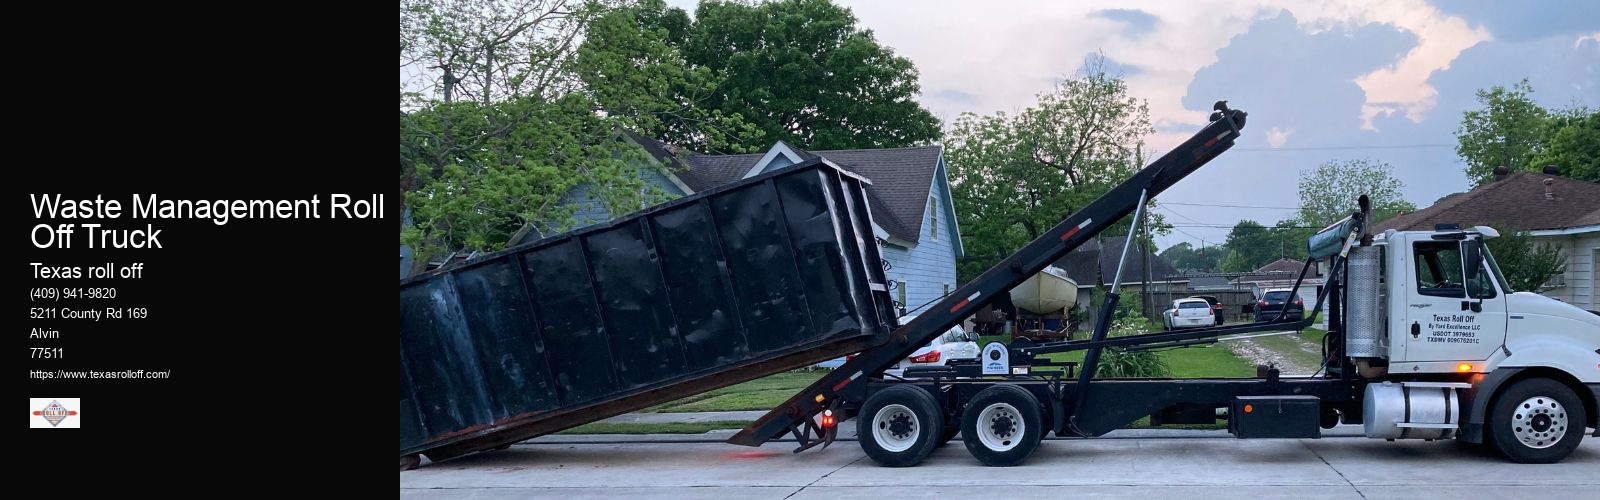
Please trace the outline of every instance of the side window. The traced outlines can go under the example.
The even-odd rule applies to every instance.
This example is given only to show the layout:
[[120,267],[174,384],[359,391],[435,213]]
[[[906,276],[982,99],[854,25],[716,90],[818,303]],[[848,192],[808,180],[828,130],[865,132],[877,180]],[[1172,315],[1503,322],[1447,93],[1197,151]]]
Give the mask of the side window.
[[1465,298],[1466,294],[1462,272],[1462,260],[1459,243],[1455,241],[1428,241],[1415,243],[1413,256],[1416,274],[1416,288],[1419,294],[1428,296]]

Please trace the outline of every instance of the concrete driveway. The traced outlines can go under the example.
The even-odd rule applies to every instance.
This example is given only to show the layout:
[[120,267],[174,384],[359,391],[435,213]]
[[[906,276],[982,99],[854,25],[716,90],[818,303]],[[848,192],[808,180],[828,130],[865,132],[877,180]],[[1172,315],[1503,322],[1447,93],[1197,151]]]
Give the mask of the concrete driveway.
[[1594,498],[1600,486],[1600,439],[1588,438],[1568,460],[1554,465],[1514,465],[1493,454],[1453,442],[1385,441],[1351,437],[1330,437],[1318,440],[1241,440],[1211,435],[1157,438],[1140,437],[1046,440],[1028,462],[1016,468],[981,467],[956,439],[916,467],[896,469],[879,467],[864,455],[854,441],[837,442],[827,450],[793,454],[791,443],[772,443],[757,449],[706,441],[726,436],[713,435],[701,440],[678,438],[680,442],[593,442],[577,436],[519,444],[504,451],[470,456],[399,473],[402,498],[564,498],[826,499],[985,498],[1085,498],[1106,497],[1249,500],[1259,498],[1445,498],[1483,500],[1503,498]]

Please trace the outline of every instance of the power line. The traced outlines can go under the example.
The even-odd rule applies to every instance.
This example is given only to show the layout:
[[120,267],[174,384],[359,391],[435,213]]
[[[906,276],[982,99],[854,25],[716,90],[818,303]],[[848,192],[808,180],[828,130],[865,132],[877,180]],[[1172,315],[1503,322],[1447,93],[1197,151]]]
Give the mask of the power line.
[[1229,151],[1258,152],[1299,151],[1321,151],[1344,150],[1387,150],[1441,148],[1446,147],[1456,148],[1456,144],[1414,144],[1412,145],[1391,145],[1369,146],[1320,146],[1298,147],[1262,148],[1234,148]]
[[1294,210],[1299,210],[1301,207],[1266,206],[1238,205],[1214,204],[1186,203],[1172,202],[1160,202],[1160,205],[1194,206],[1203,207],[1239,208],[1260,209],[1271,209]]

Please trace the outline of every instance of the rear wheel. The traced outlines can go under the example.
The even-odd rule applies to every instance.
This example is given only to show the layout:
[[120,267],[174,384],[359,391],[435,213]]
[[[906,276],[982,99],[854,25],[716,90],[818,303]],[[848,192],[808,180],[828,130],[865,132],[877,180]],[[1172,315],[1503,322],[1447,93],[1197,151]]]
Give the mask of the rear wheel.
[[1041,412],[1037,399],[1029,392],[1015,385],[1002,384],[992,386],[978,393],[964,409],[961,433],[965,445],[969,452],[983,464],[991,466],[1010,466],[1022,463],[1037,447],[1043,436]]
[[1518,381],[1503,391],[1494,403],[1489,423],[1490,442],[1507,458],[1517,463],[1554,463],[1568,456],[1580,443],[1584,435],[1586,419],[1585,409],[1575,393],[1565,385],[1551,379],[1534,378]]
[[897,385],[878,392],[867,399],[857,418],[857,436],[863,451],[878,464],[890,467],[905,467],[919,464],[938,445],[937,440],[944,429],[943,414],[934,398],[925,390],[909,385]]

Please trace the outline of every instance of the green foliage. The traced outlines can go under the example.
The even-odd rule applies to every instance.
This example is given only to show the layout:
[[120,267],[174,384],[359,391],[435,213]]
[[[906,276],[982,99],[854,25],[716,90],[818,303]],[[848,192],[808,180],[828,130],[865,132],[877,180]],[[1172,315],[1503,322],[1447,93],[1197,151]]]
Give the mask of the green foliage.
[[1244,272],[1253,270],[1270,261],[1277,252],[1275,239],[1265,226],[1255,221],[1246,219],[1239,222],[1231,229],[1224,244],[1227,252],[1218,265],[1223,272]]
[[1544,136],[1546,143],[1540,152],[1534,155],[1529,170],[1547,165],[1557,165],[1562,175],[1590,182],[1600,182],[1600,110],[1585,108],[1574,108],[1555,113],[1547,123]]
[[1512,290],[1538,292],[1541,286],[1553,276],[1565,272],[1565,259],[1559,248],[1534,241],[1531,235],[1525,232],[1502,233],[1500,237],[1488,240],[1488,248]]
[[[1171,372],[1166,363],[1155,351],[1130,351],[1120,348],[1112,347],[1103,351],[1096,373],[1096,378],[1131,378],[1168,376]],[[1120,320],[1115,322],[1107,334],[1111,337],[1117,337],[1147,333],[1147,329],[1138,327],[1136,322]]]
[[1509,88],[1498,86],[1478,90],[1476,96],[1482,107],[1465,112],[1460,126],[1455,133],[1458,140],[1457,153],[1467,163],[1466,174],[1477,186],[1491,181],[1493,168],[1504,165],[1513,171],[1538,171],[1546,164],[1556,164],[1565,175],[1593,182],[1600,182],[1600,111],[1582,107],[1553,111],[1540,106],[1529,96],[1535,91],[1525,78]]
[[1245,272],[1252,271],[1281,258],[1304,260],[1307,256],[1307,240],[1316,230],[1294,219],[1281,220],[1272,227],[1267,227],[1255,221],[1246,219],[1239,222],[1231,230],[1223,246],[1227,250],[1217,267],[1222,272]]
[[420,259],[460,249],[493,251],[503,247],[513,233],[526,224],[545,235],[570,229],[576,207],[561,198],[578,184],[589,184],[591,194],[611,213],[626,213],[663,200],[663,194],[644,183],[642,173],[652,165],[636,145],[619,140],[613,121],[593,114],[584,95],[570,94],[552,102],[529,96],[484,106],[476,102],[437,103],[401,116],[402,185],[411,185],[405,200],[412,213],[413,226],[402,233],[402,243],[414,246]]
[[1388,163],[1363,159],[1326,162],[1311,170],[1301,172],[1298,188],[1301,205],[1297,220],[1302,226],[1321,227],[1336,222],[1359,210],[1358,198],[1364,194],[1371,199],[1373,222],[1384,221],[1399,213],[1417,210],[1415,206],[1403,198],[1404,183],[1393,176],[1393,169]]
[[1220,245],[1209,245],[1197,249],[1187,242],[1181,242],[1159,252],[1159,256],[1181,271],[1211,272],[1216,270],[1226,253],[1226,248]]
[[581,186],[608,214],[622,215],[668,198],[646,181],[660,165],[622,136],[628,130],[701,152],[744,153],[783,139],[811,148],[903,146],[938,139],[938,121],[916,103],[916,73],[910,62],[876,43],[868,31],[857,29],[849,11],[822,0],[753,5],[712,1],[701,4],[696,20],[661,0],[402,0],[400,7],[400,187],[414,224],[402,231],[401,242],[415,247],[419,263],[451,250],[498,250],[522,227],[544,235],[572,228],[579,198],[566,196]]
[[920,90],[917,71],[912,63],[876,41],[871,31],[860,29],[851,11],[828,0],[803,0],[755,3],[707,0],[700,3],[688,34],[678,47],[691,65],[710,68],[722,78],[705,105],[728,115],[739,114],[761,132],[766,143],[782,139],[806,149],[884,148],[924,144],[940,138],[940,122],[914,99]]
[[714,99],[722,82],[710,67],[691,63],[676,49],[690,36],[690,23],[683,9],[668,8],[662,0],[642,0],[634,4],[607,11],[590,22],[574,63],[575,73],[604,114],[615,118],[619,126],[693,151],[740,153],[749,152],[745,144],[754,144],[761,133],[755,126],[745,123],[740,112],[717,109]]
[[[946,157],[966,255],[958,264],[958,279],[965,282],[996,263],[1133,174],[1142,164],[1142,137],[1153,132],[1145,102],[1129,96],[1125,82],[1092,62],[1085,71],[1058,84],[1052,92],[1040,94],[1036,104],[1014,115],[1002,112],[984,116],[964,112],[952,125],[945,141]],[[1162,234],[1166,231],[1158,214],[1152,214],[1152,225]],[[1104,234],[1126,234],[1127,225]]]

